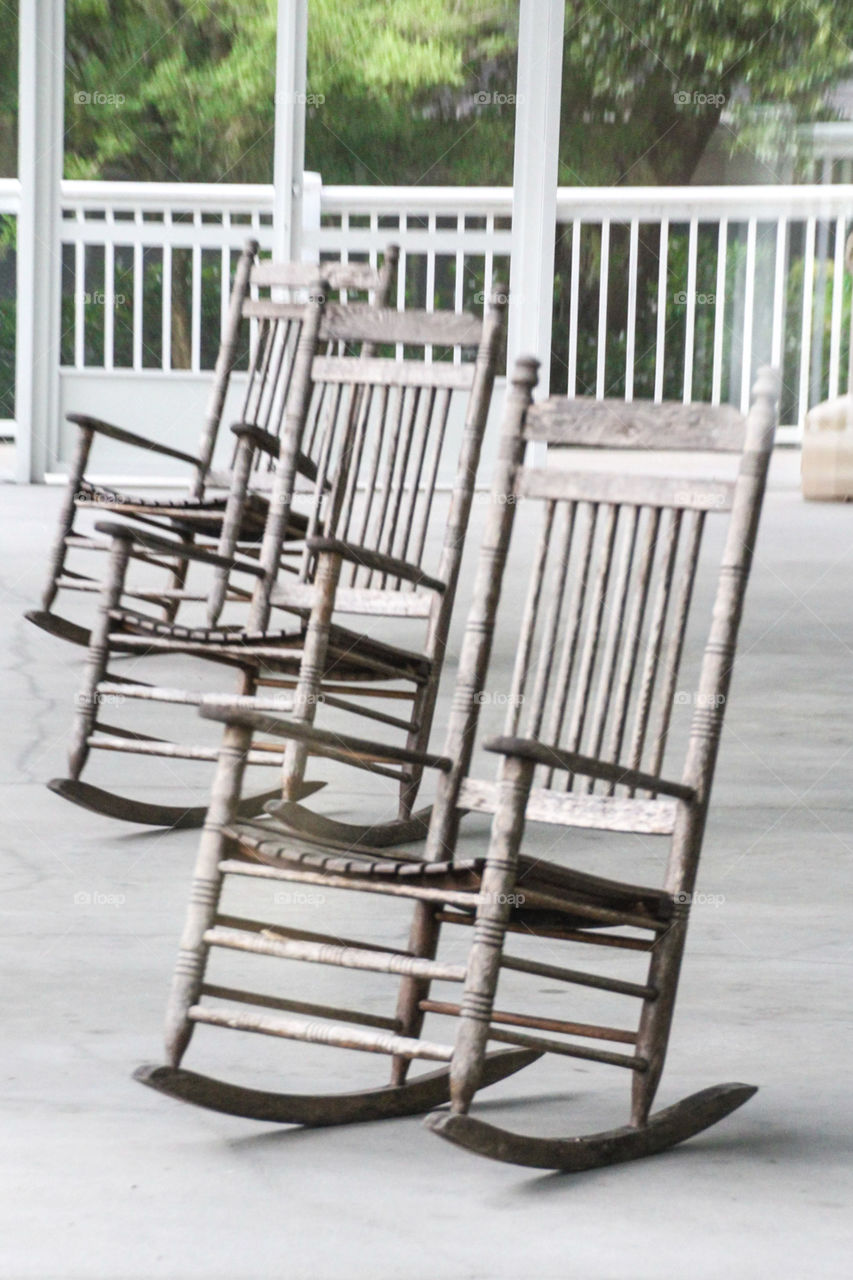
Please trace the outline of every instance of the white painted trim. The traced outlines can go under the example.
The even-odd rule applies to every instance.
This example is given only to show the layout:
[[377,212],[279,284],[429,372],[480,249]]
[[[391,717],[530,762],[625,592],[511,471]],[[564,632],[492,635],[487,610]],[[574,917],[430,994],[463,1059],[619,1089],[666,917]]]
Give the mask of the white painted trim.
[[549,384],[552,322],[564,16],[565,0],[520,0],[512,208],[512,228],[508,330],[508,371],[519,356],[532,354],[540,360],[539,395],[547,396]]
[[64,0],[21,0],[19,11],[19,63],[18,170],[20,189],[17,213],[17,284],[15,413],[20,429],[17,434],[16,467],[19,480],[39,480],[54,450],[59,397],[60,215],[60,191],[64,146],[63,119],[64,70]]
[[297,261],[301,251],[301,234],[302,186],[304,169],[307,43],[307,0],[278,0],[274,145],[274,171],[273,256],[280,261]]

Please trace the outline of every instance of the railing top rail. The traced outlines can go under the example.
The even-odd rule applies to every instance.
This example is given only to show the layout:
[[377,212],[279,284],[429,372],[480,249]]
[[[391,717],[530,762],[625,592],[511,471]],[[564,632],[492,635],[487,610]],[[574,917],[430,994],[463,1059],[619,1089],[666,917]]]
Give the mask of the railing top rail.
[[101,207],[108,205],[135,207],[174,207],[193,206],[218,211],[225,209],[251,212],[261,206],[265,212],[273,208],[274,190],[272,184],[178,183],[157,183],[126,181],[101,181],[63,180],[61,187],[62,202],[86,206]]
[[853,184],[803,184],[782,186],[767,185],[671,187],[604,187],[592,188],[560,187],[557,194],[557,216],[559,221],[568,221],[574,218],[600,222],[604,216],[615,220],[637,218],[655,221],[665,218],[672,220],[687,220],[695,216],[701,221],[715,221],[722,217],[737,219],[752,217],[774,219],[781,216],[800,217],[831,217],[853,212]]
[[512,209],[512,187],[476,187],[466,186],[450,187],[324,185],[322,189],[322,205],[325,211],[334,211],[340,208],[351,212],[402,211],[417,213],[426,211],[452,213],[457,211],[508,214]]
[[[559,187],[557,195],[557,214],[559,221],[645,218],[651,221],[697,218],[702,222],[728,218],[831,217],[853,211],[853,184],[804,184],[709,187]],[[273,206],[273,186],[263,184],[154,183],[63,180],[62,201],[79,207],[190,208],[214,211],[269,212]],[[324,213],[470,214],[508,216],[513,208],[511,187],[329,186],[322,187],[321,202]],[[1,179],[0,199],[18,199],[20,187],[15,179]]]

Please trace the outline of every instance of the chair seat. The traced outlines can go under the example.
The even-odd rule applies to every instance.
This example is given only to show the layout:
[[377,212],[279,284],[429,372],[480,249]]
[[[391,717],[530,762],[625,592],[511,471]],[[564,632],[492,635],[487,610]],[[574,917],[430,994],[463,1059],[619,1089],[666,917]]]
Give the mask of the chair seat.
[[[301,622],[289,629],[254,632],[247,632],[238,624],[213,627],[190,627],[151,617],[130,610],[116,609],[109,614],[115,629],[110,632],[110,647],[118,652],[127,647],[136,648],[129,637],[148,638],[156,643],[158,651],[202,653],[215,659],[219,649],[224,660],[237,661],[244,657],[263,667],[299,673],[306,625]],[[324,676],[338,680],[409,679],[419,684],[428,680],[432,665],[423,655],[378,641],[347,628],[333,626],[331,630]],[[307,611],[294,608],[292,612],[302,612],[307,618]]]
[[[241,856],[276,868],[309,871],[351,881],[355,888],[359,881],[392,885],[423,885],[431,890],[444,889],[455,895],[468,890],[471,895],[470,911],[475,910],[486,864],[485,857],[429,862],[411,853],[380,853],[357,846],[344,850],[276,831],[274,822],[258,821],[234,823],[226,834],[237,843]],[[672,917],[673,898],[664,891],[608,879],[522,855],[519,860],[515,891],[511,896],[512,916],[521,912],[527,917],[537,909],[537,895],[547,900],[544,910],[564,917],[563,923],[578,927],[601,927],[588,912],[596,909],[646,918],[649,923],[664,923]],[[584,908],[574,916],[573,909]]]
[[247,656],[262,646],[267,648],[300,646],[300,652],[305,629],[300,625],[291,629],[265,632],[247,632],[238,623],[213,627],[201,626],[191,627],[121,609],[111,611],[111,618],[116,630],[110,632],[110,647],[120,648],[123,636],[149,637],[173,643],[176,650],[189,646],[195,649],[227,645],[231,649],[246,650]]
[[[87,483],[76,501],[78,506],[102,508],[108,507],[113,514],[137,515],[168,520],[175,530],[216,536],[220,533],[228,496],[222,494],[202,497],[154,498],[128,494],[103,486]],[[238,541],[259,542],[262,536],[269,505],[267,496],[252,491],[245,496]],[[295,540],[304,537],[308,527],[307,517],[297,512],[290,512],[287,537]]]

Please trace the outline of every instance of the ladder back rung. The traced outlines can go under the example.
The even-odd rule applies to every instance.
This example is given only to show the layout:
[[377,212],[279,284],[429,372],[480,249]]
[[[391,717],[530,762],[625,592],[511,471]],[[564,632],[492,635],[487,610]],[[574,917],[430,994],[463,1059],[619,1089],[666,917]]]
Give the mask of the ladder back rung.
[[[521,934],[528,938],[532,936],[588,945],[645,952],[650,952],[654,947],[655,941],[622,934],[615,935],[602,933],[584,932],[574,929],[562,929],[553,925],[543,926],[537,925],[531,918],[531,922],[509,922],[506,927],[507,932]],[[438,922],[471,927],[475,922],[474,915],[456,911],[445,911],[437,913]]]
[[[216,762],[219,755],[219,747],[193,746],[162,742],[145,742],[136,738],[128,739],[110,736],[106,734],[91,734],[87,740],[89,746],[93,749],[113,751],[169,758],[193,760],[205,762]],[[258,749],[249,751],[246,758],[249,764],[279,766],[279,760],[273,757],[273,745],[265,748],[261,745]],[[282,751],[280,747],[275,750],[280,757]]]
[[[626,1044],[635,1044],[637,1039],[636,1033],[599,1025],[580,1023],[506,1011],[493,1010],[490,1017],[490,1022],[594,1039],[611,1041]],[[462,1013],[462,1006],[456,1003],[438,1001],[427,999],[420,1002],[420,1010],[459,1018]]]
[[236,1030],[348,1049],[412,1058],[449,1062],[453,1052],[452,1046],[376,1031],[359,1030],[351,1027],[286,1017],[274,1017],[238,1012],[220,1011],[197,1005],[190,1008],[188,1016],[191,1021]]
[[352,1023],[374,1027],[395,1032],[399,1030],[399,1020],[356,1010],[350,1010],[301,1001],[285,999],[264,994],[213,984],[204,983],[201,989],[202,995],[234,1002],[252,1005],[284,1012],[317,1016],[340,1022]]
[[465,978],[465,967],[404,955],[394,952],[379,952],[327,943],[311,942],[272,936],[273,930],[257,935],[226,928],[215,928],[205,932],[204,939],[208,945],[249,952],[263,956],[427,979],[462,982]]
[[645,985],[539,962],[532,961],[504,954],[501,958],[501,967],[508,969],[579,985],[645,999],[655,998],[656,992],[653,987]]
[[443,889],[415,883],[404,883],[399,880],[372,880],[367,877],[358,877],[319,871],[308,871],[292,866],[273,867],[267,862],[261,863],[236,859],[224,859],[218,867],[224,874],[232,874],[279,881],[322,885],[328,888],[341,888],[362,893],[371,893],[469,908],[475,907],[477,890],[468,891]]
[[517,1032],[505,1031],[490,1027],[488,1039],[519,1046],[542,1050],[543,1052],[595,1061],[641,1072],[647,1069],[648,1063],[644,1058],[595,1049],[579,1045],[574,1045],[537,1036],[532,1036]]
[[405,950],[359,940],[354,940],[337,935],[330,935],[298,929],[291,926],[261,921],[232,915],[218,914],[214,922],[216,926],[256,933],[268,933],[297,940],[321,943],[330,943],[370,951],[408,955],[413,954]]
[[[102,694],[113,694],[125,697],[167,703],[174,703],[190,705],[203,705],[206,695],[202,692],[196,692],[183,689],[149,686],[128,686],[107,681],[99,684],[98,692]],[[294,697],[267,695],[229,695],[229,704],[238,707],[245,707],[251,710],[260,710],[287,713],[293,711]]]

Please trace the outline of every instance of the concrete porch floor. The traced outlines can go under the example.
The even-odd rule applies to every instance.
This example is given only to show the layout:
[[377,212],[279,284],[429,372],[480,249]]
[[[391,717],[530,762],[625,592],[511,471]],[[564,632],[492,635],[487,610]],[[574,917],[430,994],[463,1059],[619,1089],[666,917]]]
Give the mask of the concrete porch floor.
[[[744,623],[699,888],[668,1064],[659,1096],[661,1107],[710,1084],[739,1079],[760,1085],[758,1096],[718,1127],[662,1157],[580,1176],[541,1175],[472,1158],[426,1134],[417,1118],[335,1130],[280,1130],[179,1105],[143,1089],[130,1078],[137,1064],[158,1058],[166,989],[178,939],[197,834],[142,830],[89,815],[46,791],[44,781],[60,773],[83,654],[33,628],[20,615],[36,602],[60,493],[57,489],[0,487],[3,716],[0,806],[3,876],[3,1111],[0,1274],[8,1280],[71,1278],[202,1280],[670,1280],[849,1278],[853,1243],[853,1103],[850,1092],[853,818],[853,506],[803,504],[797,488],[797,454],[777,453]],[[626,1080],[607,1068],[551,1058],[482,1095],[482,1113],[509,1127],[570,1135],[625,1123]],[[382,1079],[384,1061],[237,1036],[221,1047],[212,1034],[187,1065],[269,1088],[344,1090]],[[386,917],[362,897],[354,904],[294,904],[302,926],[369,938],[388,919],[404,939],[401,913]],[[137,767],[129,756],[114,764],[114,778],[132,781]],[[339,796],[356,813],[361,799],[350,775]],[[433,741],[439,745],[453,671],[451,666]],[[357,1000],[368,1006],[370,975],[359,975]]]

